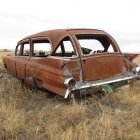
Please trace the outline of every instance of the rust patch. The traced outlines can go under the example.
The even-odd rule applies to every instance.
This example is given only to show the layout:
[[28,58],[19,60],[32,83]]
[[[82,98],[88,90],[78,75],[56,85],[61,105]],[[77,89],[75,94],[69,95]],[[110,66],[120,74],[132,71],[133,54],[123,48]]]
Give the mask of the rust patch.
[[[76,82],[72,90],[83,88],[100,84],[104,83],[108,83],[110,82],[105,80],[110,78],[112,82],[121,81],[121,78],[115,79],[116,76],[124,75],[124,73],[128,73],[127,77],[123,77],[123,80],[128,79],[130,80],[139,76],[139,68],[136,69],[137,65],[131,61],[138,55],[132,55],[127,57],[122,55],[118,46],[114,39],[110,35],[105,32],[101,30],[93,29],[59,29],[57,30],[51,30],[42,32],[26,37],[18,42],[18,45],[20,45],[20,48],[17,48],[14,56],[9,55],[9,56],[3,58],[3,62],[8,72],[25,82],[26,85],[31,87],[36,86],[40,88],[44,88],[59,95],[67,97],[67,96],[71,90],[64,85],[65,79],[71,79]],[[99,38],[101,42],[100,42],[104,49],[105,50],[97,50],[94,52],[88,48],[81,46],[76,35],[80,35],[78,39],[93,39],[98,40]],[[45,43],[40,41],[40,37],[48,39],[52,49],[50,52],[43,52],[41,47],[39,48],[40,52],[41,52],[39,56],[35,56],[34,43],[34,39],[38,43]],[[64,44],[61,42],[64,37],[67,43],[69,37],[74,51],[70,50],[66,53]],[[61,49],[63,55],[57,55],[53,54],[56,52],[58,45],[61,44]],[[114,53],[107,52],[109,45],[113,45]],[[24,47],[27,43],[30,49],[24,51]],[[17,53],[18,49],[19,49],[19,54]],[[2,76],[0,73],[0,77]],[[57,53],[60,54],[61,52]]]

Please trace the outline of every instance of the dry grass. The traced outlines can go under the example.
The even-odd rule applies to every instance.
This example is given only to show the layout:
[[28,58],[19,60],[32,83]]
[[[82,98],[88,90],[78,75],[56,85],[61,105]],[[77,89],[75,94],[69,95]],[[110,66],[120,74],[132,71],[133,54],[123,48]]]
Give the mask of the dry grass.
[[10,54],[14,54],[14,52],[0,52],[0,63],[2,63],[2,57]]
[[136,63],[140,65],[140,55],[133,61]]
[[[140,86],[139,88],[140,82],[136,82],[133,88],[131,89],[127,86],[121,89],[117,92],[112,94],[107,94],[100,99],[95,97],[88,98],[76,101],[66,101],[62,98],[56,97],[52,98],[48,98],[46,93],[42,91],[28,90],[22,87],[19,81],[11,76],[5,73],[0,80],[0,139],[30,139],[41,140],[45,139],[52,140],[115,140],[140,140],[140,92],[139,94]],[[0,65],[0,71],[4,70]]]

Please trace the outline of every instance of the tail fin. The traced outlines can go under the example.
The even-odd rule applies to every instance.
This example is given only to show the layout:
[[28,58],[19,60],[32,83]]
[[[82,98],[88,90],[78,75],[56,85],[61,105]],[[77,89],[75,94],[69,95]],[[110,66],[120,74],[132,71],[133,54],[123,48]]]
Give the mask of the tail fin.
[[125,56],[131,61],[132,61],[136,58],[137,58],[139,54],[129,53],[124,53]]

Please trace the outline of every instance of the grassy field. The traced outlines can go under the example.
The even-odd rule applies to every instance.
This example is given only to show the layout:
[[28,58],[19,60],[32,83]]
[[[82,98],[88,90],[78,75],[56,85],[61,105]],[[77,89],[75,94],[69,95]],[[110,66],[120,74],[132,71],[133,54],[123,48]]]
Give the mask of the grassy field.
[[[19,81],[8,74],[4,73],[0,80],[0,139],[11,139],[24,140],[28,139],[35,140],[95,140],[140,140],[140,86],[140,82],[136,82],[132,88],[126,86],[120,89],[116,92],[111,94],[106,94],[103,98],[98,98],[95,96],[89,98],[81,99],[77,100],[67,101],[57,96],[53,98],[48,97],[48,93],[41,91],[34,91],[24,88]],[[2,65],[0,63],[0,73],[5,71]],[[140,60],[135,60],[138,62]],[[1,56],[6,54],[2,54]]]

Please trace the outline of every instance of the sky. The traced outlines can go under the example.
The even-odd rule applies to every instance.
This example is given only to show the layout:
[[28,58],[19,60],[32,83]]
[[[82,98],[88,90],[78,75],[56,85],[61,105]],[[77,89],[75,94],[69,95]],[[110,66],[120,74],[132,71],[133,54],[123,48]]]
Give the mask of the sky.
[[140,52],[140,4],[139,0],[0,0],[0,49],[6,48],[9,49],[14,49],[18,41],[26,36],[39,32],[46,30],[54,29],[67,28],[92,28],[104,30],[113,36],[118,43],[122,51],[127,52]]

